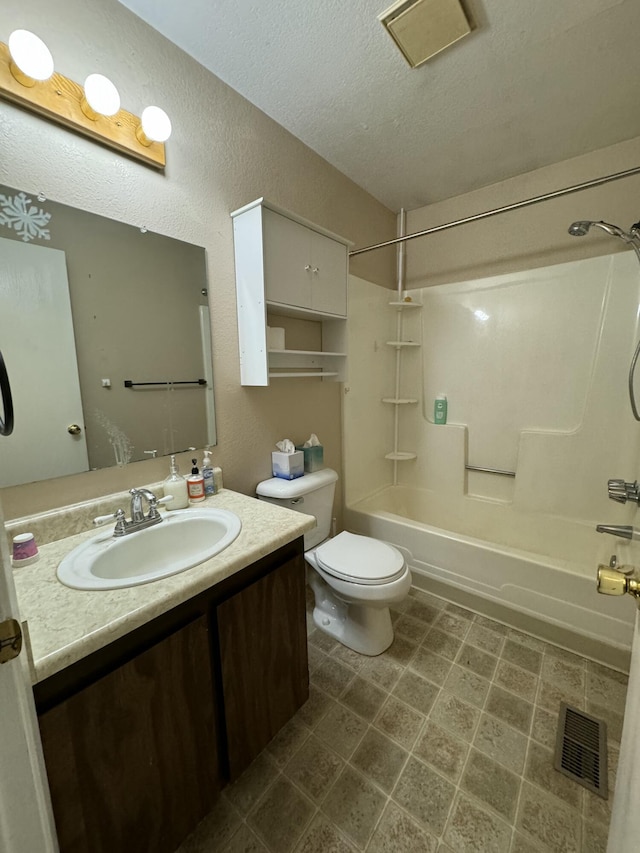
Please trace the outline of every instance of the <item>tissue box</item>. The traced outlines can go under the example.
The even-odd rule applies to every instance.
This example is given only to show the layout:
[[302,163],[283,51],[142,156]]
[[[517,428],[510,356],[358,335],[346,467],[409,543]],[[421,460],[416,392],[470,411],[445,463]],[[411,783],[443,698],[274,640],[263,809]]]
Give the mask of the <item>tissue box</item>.
[[296,446],[296,451],[301,451],[304,456],[304,473],[312,473],[321,469],[324,467],[323,460],[323,445],[317,445],[309,447]]
[[302,452],[298,451],[291,453],[285,453],[278,451],[272,452],[272,472],[274,477],[290,480],[294,479],[303,475],[305,471],[304,466],[304,456]]

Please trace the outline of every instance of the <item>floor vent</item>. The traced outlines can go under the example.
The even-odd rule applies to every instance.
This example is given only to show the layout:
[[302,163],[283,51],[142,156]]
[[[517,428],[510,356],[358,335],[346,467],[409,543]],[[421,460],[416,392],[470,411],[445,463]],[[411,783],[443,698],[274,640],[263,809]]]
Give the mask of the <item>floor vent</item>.
[[554,768],[604,799],[608,798],[607,748],[606,722],[561,702],[556,744]]

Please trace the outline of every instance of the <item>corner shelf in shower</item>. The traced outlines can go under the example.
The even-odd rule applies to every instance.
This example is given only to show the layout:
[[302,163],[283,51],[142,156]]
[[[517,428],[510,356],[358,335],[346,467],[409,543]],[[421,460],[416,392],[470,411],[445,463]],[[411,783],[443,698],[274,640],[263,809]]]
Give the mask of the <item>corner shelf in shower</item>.
[[384,459],[395,461],[406,461],[418,458],[417,457],[417,454],[412,452],[397,451],[385,455]]
[[395,481],[395,463],[417,459],[417,454],[412,452],[398,450],[398,419],[399,407],[405,405],[418,404],[418,398],[404,398],[399,396],[399,379],[401,351],[406,348],[420,348],[421,342],[411,340],[403,340],[403,326],[402,317],[404,309],[418,309],[424,307],[420,303],[397,300],[388,302],[389,306],[395,309],[397,314],[396,329],[397,340],[387,341],[386,344],[396,350],[396,379],[395,396],[382,398],[383,403],[393,405],[395,409],[394,419],[395,423],[395,430],[394,451],[385,455],[384,459],[394,461],[394,483]]

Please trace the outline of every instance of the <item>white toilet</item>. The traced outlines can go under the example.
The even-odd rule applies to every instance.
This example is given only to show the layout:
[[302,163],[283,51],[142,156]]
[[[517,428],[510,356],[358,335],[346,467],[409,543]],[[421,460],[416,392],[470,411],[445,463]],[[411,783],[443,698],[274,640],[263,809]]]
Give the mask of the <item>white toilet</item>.
[[316,527],[304,535],[305,558],[308,564],[307,579],[315,595],[314,622],[319,628],[353,650],[366,655],[379,655],[393,642],[393,629],[388,606],[405,598],[411,586],[411,575],[402,555],[395,547],[370,537],[343,532],[329,539],[335,490],[338,474],[331,469],[324,469],[289,481],[277,477],[263,481],[257,485],[257,494],[261,499],[316,517]]

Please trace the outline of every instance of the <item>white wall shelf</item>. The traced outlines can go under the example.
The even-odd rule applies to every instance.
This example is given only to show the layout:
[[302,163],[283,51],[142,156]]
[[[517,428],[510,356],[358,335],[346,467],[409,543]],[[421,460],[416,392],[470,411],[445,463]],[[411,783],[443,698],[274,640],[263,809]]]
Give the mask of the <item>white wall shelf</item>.
[[393,347],[397,348],[397,349],[409,347],[419,347],[422,345],[418,342],[401,340],[397,341],[387,341],[386,344]]
[[400,301],[393,301],[389,302],[389,306],[394,307],[400,309],[418,309],[423,307],[421,303]]
[[418,403],[418,398],[382,398],[382,402],[387,404],[400,405],[414,404]]
[[[349,241],[261,198],[230,214],[233,219],[241,385],[266,386],[275,378],[319,377],[336,381],[346,381],[347,340],[346,335],[348,258]],[[266,341],[267,311],[271,314],[317,322],[321,336],[321,350],[268,350]]]
[[273,379],[282,378],[335,378],[339,376],[337,372],[318,371],[314,372],[273,372],[269,371],[269,378]]
[[343,352],[313,351],[299,350],[290,350],[286,349],[278,350],[272,349],[268,351],[270,355],[285,355],[292,356],[297,355],[319,357],[345,357],[347,353]]

